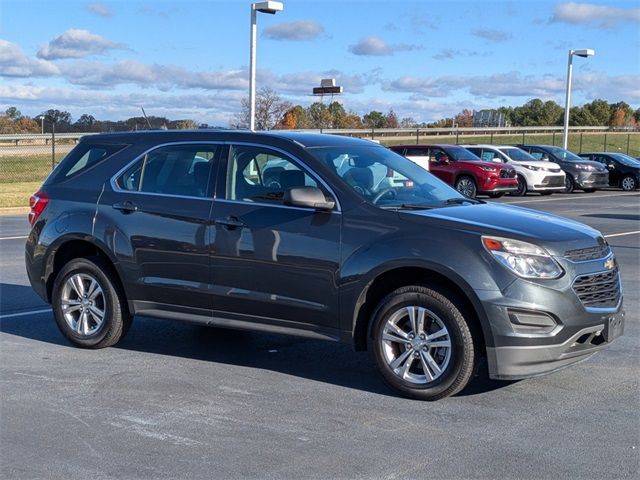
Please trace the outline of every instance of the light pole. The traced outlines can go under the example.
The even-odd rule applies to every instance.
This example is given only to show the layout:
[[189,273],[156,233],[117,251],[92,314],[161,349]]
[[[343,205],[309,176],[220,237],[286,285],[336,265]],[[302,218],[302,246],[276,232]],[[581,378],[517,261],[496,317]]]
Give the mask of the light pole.
[[568,148],[568,134],[570,110],[571,93],[572,73],[572,60],[574,55],[585,58],[596,55],[594,49],[581,49],[579,50],[569,50],[568,59],[567,81],[566,88],[565,115],[564,113],[563,145],[564,150]]
[[270,1],[251,3],[250,45],[250,71],[249,86],[250,90],[249,95],[250,113],[249,126],[252,131],[255,129],[255,99],[256,93],[255,88],[256,66],[256,29],[257,12],[272,14],[282,11],[284,7],[282,2]]

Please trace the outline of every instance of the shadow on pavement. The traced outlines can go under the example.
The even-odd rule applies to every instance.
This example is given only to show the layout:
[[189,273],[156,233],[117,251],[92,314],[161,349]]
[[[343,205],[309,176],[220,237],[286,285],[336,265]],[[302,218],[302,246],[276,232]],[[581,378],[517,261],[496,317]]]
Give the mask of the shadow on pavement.
[[[396,396],[377,375],[367,352],[355,352],[347,345],[333,342],[286,336],[201,326],[144,317],[136,317],[128,335],[114,348],[196,360],[270,370],[289,375],[384,395]],[[0,320],[0,332],[74,349],[60,333],[50,312],[40,314],[4,318]],[[488,378],[486,368],[481,366],[479,373],[459,396],[477,395],[507,386],[508,382],[493,381]],[[16,285],[0,284],[0,295],[11,294],[25,294],[29,287]],[[3,310],[0,315],[6,315],[14,312]]]
[[582,217],[603,218],[607,219],[626,220],[636,221],[636,222],[640,221],[640,214],[584,214],[580,216]]

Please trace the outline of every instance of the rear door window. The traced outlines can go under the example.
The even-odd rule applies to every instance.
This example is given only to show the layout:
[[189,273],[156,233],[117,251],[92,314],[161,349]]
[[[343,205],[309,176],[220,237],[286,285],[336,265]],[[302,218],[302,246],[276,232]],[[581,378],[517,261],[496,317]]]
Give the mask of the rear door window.
[[117,185],[124,190],[156,194],[192,197],[206,197],[211,196],[210,187],[213,183],[210,178],[219,145],[174,145],[159,148],[150,152],[132,166],[116,180]]

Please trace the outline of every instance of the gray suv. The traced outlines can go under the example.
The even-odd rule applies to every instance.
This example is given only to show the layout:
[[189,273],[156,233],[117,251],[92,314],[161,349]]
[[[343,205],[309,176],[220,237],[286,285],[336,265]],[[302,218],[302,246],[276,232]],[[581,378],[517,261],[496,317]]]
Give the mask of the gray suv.
[[486,357],[491,378],[516,379],[550,372],[586,358],[609,344],[623,332],[622,289],[614,255],[599,232],[580,223],[518,207],[487,203],[465,197],[409,160],[373,142],[331,135],[197,130],[103,134],[83,138],[31,198],[31,231],[26,244],[26,268],[34,290],[52,306],[59,330],[73,344],[87,349],[113,346],[125,336],[136,314],[229,328],[281,333],[348,343],[358,350],[368,349],[381,376],[397,393],[431,401],[457,393],[468,384],[482,357]]

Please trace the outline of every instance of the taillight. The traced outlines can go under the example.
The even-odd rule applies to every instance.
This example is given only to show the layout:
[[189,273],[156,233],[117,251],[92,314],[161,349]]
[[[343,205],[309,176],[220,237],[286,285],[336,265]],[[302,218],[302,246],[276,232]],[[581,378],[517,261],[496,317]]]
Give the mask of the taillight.
[[27,218],[32,227],[46,207],[49,201],[49,197],[44,191],[39,191],[32,195],[29,200],[30,212]]

